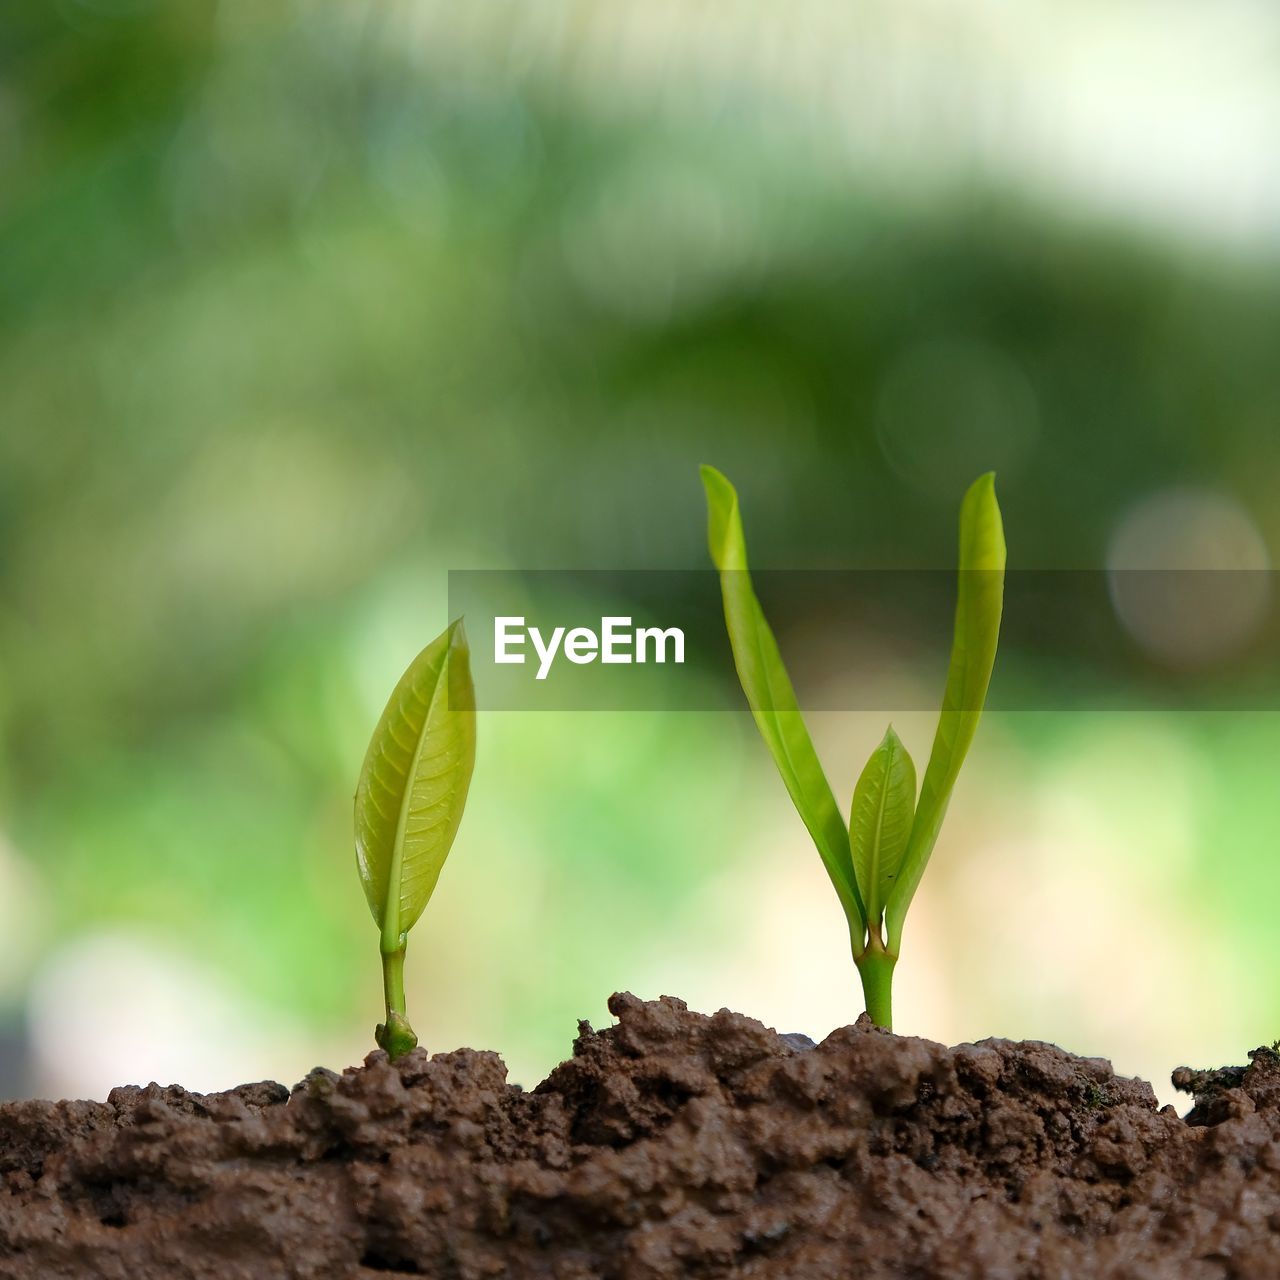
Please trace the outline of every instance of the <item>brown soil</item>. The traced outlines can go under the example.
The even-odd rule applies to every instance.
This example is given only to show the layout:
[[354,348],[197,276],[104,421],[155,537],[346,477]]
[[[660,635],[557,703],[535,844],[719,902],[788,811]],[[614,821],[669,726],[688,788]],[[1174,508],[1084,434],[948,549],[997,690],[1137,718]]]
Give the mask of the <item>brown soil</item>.
[[1175,1073],[1175,1083],[1198,1096],[1187,1119],[1158,1106],[1147,1083],[1115,1076],[1105,1060],[1077,1058],[1051,1045],[993,1040],[952,1048],[886,1033],[861,1020],[816,1046],[727,1011],[706,1018],[673,998],[649,1003],[621,994],[610,1005],[620,1024],[597,1034],[584,1023],[572,1057],[531,1094],[507,1083],[502,1061],[492,1052],[412,1053],[393,1066],[380,1051],[341,1076],[319,1069],[292,1091],[267,1082],[203,1097],[175,1087],[117,1088],[106,1102],[18,1102],[0,1110],[0,1277],[339,1277],[394,1273],[474,1280],[484,1277],[644,1280],[660,1277],[783,1277],[805,1280],[893,1277],[1177,1278],[1280,1277],[1280,1056],[1260,1049],[1246,1068]]

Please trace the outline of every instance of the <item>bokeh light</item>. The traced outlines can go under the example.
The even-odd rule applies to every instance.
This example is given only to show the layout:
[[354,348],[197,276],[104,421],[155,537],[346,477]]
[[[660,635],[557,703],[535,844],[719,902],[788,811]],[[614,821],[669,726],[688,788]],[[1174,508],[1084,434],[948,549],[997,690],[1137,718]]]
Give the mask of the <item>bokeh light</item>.
[[1181,488],[1163,491],[1139,501],[1124,517],[1111,538],[1107,554],[1111,596],[1118,616],[1133,638],[1151,655],[1176,668],[1194,668],[1230,657],[1254,638],[1265,622],[1272,594],[1269,552],[1259,529],[1239,502],[1223,494]]

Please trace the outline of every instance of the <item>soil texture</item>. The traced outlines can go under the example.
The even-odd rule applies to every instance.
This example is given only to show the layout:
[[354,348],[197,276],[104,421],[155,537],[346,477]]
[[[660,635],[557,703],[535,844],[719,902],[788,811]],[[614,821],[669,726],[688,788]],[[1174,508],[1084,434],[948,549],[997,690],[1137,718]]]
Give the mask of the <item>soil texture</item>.
[[0,1106],[0,1277],[204,1278],[429,1276],[447,1280],[541,1277],[563,1280],[982,1278],[1197,1280],[1280,1277],[1280,1056],[1260,1048],[1245,1067],[1175,1073],[1175,1083],[1196,1097],[1188,1117],[1157,1105],[1150,1086],[1045,1043],[992,1040],[951,1048],[874,1029],[865,1018],[816,1044],[727,1011],[703,1017],[671,997],[648,1003],[623,993],[610,1002],[619,1024],[599,1032],[582,1023],[573,1056],[530,1093],[510,1084],[494,1052],[411,1053],[393,1065],[380,1050],[341,1075],[319,1068],[292,1090],[266,1082],[203,1097],[174,1086],[120,1087],[104,1103],[26,1101]]

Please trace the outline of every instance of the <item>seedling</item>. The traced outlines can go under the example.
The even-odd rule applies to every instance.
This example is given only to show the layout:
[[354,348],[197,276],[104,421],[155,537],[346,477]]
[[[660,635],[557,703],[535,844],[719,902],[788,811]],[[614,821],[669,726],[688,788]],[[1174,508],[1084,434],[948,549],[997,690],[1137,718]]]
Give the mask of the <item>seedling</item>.
[[891,726],[858,778],[846,827],[805,726],[791,681],[751,583],[737,492],[721,473],[707,465],[700,469],[708,501],[708,534],[711,556],[719,572],[726,623],[738,675],[756,721],[794,803],[818,849],[849,924],[853,956],[862,981],[867,1011],[876,1024],[890,1028],[892,976],[899,955],[905,917],[937,840],[953,788],[979,722],[995,658],[1002,608],[1006,550],[992,472],[981,476],[968,490],[961,505],[958,597],[953,641],[941,715],[917,802],[914,762]]
[[373,918],[379,929],[385,1000],[385,1021],[376,1027],[375,1040],[394,1061],[418,1044],[406,1014],[403,974],[408,932],[419,918],[432,895],[461,820],[474,762],[475,746],[475,702],[465,633],[458,619],[417,656],[396,685],[370,741],[355,794],[355,838],[358,870]]

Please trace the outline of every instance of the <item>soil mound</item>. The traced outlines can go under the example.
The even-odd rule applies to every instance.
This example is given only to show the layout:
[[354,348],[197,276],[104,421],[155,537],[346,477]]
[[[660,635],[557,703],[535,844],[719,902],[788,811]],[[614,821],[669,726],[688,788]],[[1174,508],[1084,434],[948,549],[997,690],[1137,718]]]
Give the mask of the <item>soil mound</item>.
[[267,1082],[204,1097],[175,1087],[116,1088],[107,1102],[19,1102],[0,1107],[0,1276],[106,1278],[424,1276],[453,1280],[542,1277],[564,1280],[655,1280],[668,1277],[881,1278],[914,1277],[1182,1280],[1280,1276],[1280,1056],[1263,1048],[1242,1068],[1175,1072],[1175,1083],[1197,1096],[1188,1118],[1157,1106],[1149,1085],[1044,1043],[992,1040],[953,1048],[882,1032],[863,1019],[816,1046],[737,1014],[698,1015],[671,997],[647,1003],[624,993],[609,1003],[620,1023],[599,1033],[582,1023],[573,1056],[532,1093],[510,1085],[497,1054],[464,1050],[432,1056],[419,1048],[393,1066],[379,1050],[341,1076],[319,1068],[292,1091]]

